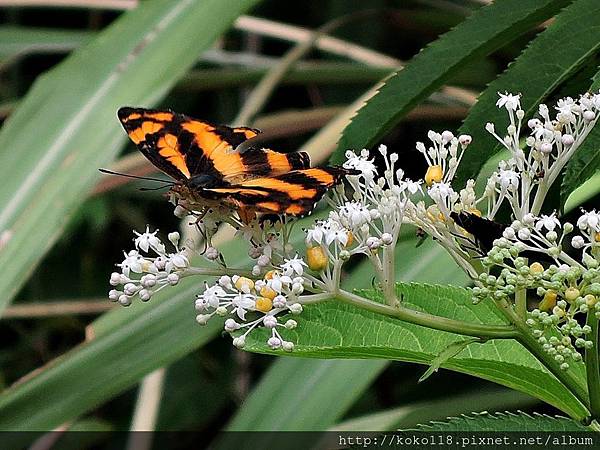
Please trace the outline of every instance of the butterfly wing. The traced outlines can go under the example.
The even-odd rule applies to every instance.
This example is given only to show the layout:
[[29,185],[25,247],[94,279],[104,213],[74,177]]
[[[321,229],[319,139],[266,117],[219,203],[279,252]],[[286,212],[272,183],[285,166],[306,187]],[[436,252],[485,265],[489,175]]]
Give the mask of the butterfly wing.
[[498,239],[502,236],[504,229],[508,226],[479,216],[468,212],[451,212],[450,215],[457,225],[458,225],[474,236],[476,243],[481,250],[485,253],[492,249],[494,240]]
[[250,209],[263,212],[301,216],[310,212],[328,189],[341,182],[343,176],[354,173],[354,171],[336,167],[317,168],[294,170],[281,175],[269,177],[261,177],[245,181],[235,185],[205,189],[202,191],[208,196],[241,209]]
[[283,174],[295,169],[303,169],[309,167],[310,161],[307,154],[302,152],[285,154],[266,149],[250,148],[243,153],[233,151],[241,143],[256,136],[260,131],[246,127],[229,127],[198,120],[167,110],[155,110],[140,108],[123,107],[118,112],[118,116],[129,137],[155,166],[177,180],[185,182],[196,177],[201,177],[203,185],[210,186],[237,183],[252,177]]

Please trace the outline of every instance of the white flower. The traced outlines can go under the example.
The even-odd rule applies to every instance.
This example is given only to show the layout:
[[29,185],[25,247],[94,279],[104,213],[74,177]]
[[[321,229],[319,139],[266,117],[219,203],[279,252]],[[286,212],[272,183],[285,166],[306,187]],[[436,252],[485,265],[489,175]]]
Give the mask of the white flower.
[[151,233],[147,225],[145,232],[141,234],[134,230],[134,232],[137,236],[134,241],[136,248],[140,249],[145,252],[148,252],[149,248],[151,248],[158,253],[161,254],[165,252],[165,246],[156,235],[158,230]]
[[357,229],[362,226],[362,225],[371,221],[371,216],[368,208],[365,206],[357,202],[347,202],[340,207],[339,207],[336,214],[343,225],[351,229]]
[[507,190],[514,191],[518,188],[519,184],[519,173],[513,170],[501,170],[496,174],[497,180],[503,191]]
[[409,179],[406,179],[399,182],[399,186],[403,189],[401,190],[406,190],[412,195],[417,194],[415,193],[419,192],[423,193],[421,183],[416,181],[413,181]]
[[443,203],[448,198],[452,199],[456,194],[455,192],[449,183],[434,183],[428,190],[428,194],[434,201]]
[[176,253],[174,254],[170,254],[168,260],[165,265],[165,271],[170,272],[174,270],[178,270],[183,269],[189,266],[189,260],[184,254],[180,253]]
[[579,229],[583,231],[588,230],[598,232],[600,232],[600,214],[595,210],[588,212],[584,212],[579,218],[577,222]]
[[344,229],[338,221],[330,217],[324,221],[318,221],[312,229],[307,230],[306,243],[310,245],[312,241],[317,244],[324,244],[328,246],[337,241],[338,242],[345,246],[348,240],[348,230]]
[[232,299],[232,303],[238,316],[241,320],[245,320],[246,311],[255,307],[255,302],[252,296],[246,294],[240,293]]
[[549,231],[553,231],[558,225],[560,228],[560,222],[553,212],[550,216],[546,215],[542,215],[540,219],[536,222],[535,227],[540,232],[544,227]]
[[226,293],[220,286],[216,285],[208,288],[198,298],[199,302],[196,303],[196,306],[208,306],[215,309],[219,306],[220,298],[226,297]]
[[291,277],[295,275],[301,276],[303,273],[303,267],[307,267],[306,263],[297,255],[294,258],[285,260],[284,264],[281,265],[281,268],[284,275]]
[[366,181],[372,181],[374,177],[377,172],[377,169],[373,161],[368,159],[369,153],[367,150],[362,150],[360,156],[356,155],[353,151],[348,150],[345,155],[347,160],[343,165],[344,168],[351,169],[355,169],[361,172],[361,174]]
[[497,107],[500,108],[504,107],[510,111],[515,111],[520,108],[520,94],[514,95],[515,94],[510,94],[506,92],[503,94],[498,92],[499,97],[500,97],[496,104]]
[[131,272],[138,273],[142,273],[143,269],[142,268],[145,261],[143,257],[136,250],[132,250],[127,254],[125,254],[125,258],[122,263],[117,265],[122,268],[122,272],[125,276],[129,277]]

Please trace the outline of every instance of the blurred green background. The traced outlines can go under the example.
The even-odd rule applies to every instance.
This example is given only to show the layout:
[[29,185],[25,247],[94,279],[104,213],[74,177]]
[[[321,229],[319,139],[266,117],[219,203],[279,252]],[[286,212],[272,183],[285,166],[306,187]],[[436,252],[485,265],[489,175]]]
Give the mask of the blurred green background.
[[[132,248],[132,229],[143,230],[147,224],[166,232],[180,227],[162,193],[139,191],[146,183],[100,176],[95,169],[103,166],[135,174],[154,174],[154,170],[125,139],[115,116],[121,105],[164,107],[218,123],[254,126],[264,130],[266,146],[282,151],[309,150],[316,161],[326,161],[334,149],[352,103],[433,40],[489,2],[472,0],[427,1],[357,0],[211,2],[109,1],[0,1],[0,118],[8,124],[1,141],[0,173],[5,184],[0,209],[18,211],[0,231],[0,252],[14,252],[2,261],[6,277],[3,304],[7,305],[0,323],[0,387],[5,388],[66,353],[56,371],[5,400],[2,425],[7,429],[51,429],[118,430],[141,429],[202,431],[205,446],[222,430],[386,430],[477,411],[521,410],[554,413],[553,409],[527,396],[469,376],[442,370],[421,384],[416,383],[426,367],[401,362],[310,360],[250,354],[236,350],[216,328],[207,331],[194,324],[193,285],[187,284],[170,307],[169,299],[113,312],[94,322],[114,305],[106,300],[109,276],[125,250]],[[425,166],[413,143],[425,139],[427,130],[457,129],[480,92],[503,71],[541,29],[534,27],[486,56],[474,57],[446,81],[451,88],[416,106],[382,141],[403,154],[401,161],[410,178],[422,178]],[[402,279],[461,284],[466,281],[433,246],[428,246],[424,266],[403,268]],[[167,322],[152,318],[123,333],[121,326],[153,308],[175,308]],[[294,55],[293,48],[325,25],[328,34]],[[279,72],[281,76],[264,85],[272,92],[257,103],[255,85]],[[370,277],[347,275],[351,287],[370,286]],[[26,227],[18,247],[11,248],[12,230]],[[414,255],[413,235],[406,234],[407,261]],[[113,437],[107,432],[96,445],[110,447]],[[95,347],[81,344],[109,336]],[[61,156],[42,166],[53,150]],[[115,358],[112,366],[105,363],[106,354]],[[594,70],[577,75],[588,80]],[[90,366],[98,354],[99,368]],[[186,448],[184,440],[172,448]],[[40,385],[49,395],[40,397]],[[74,60],[64,62],[75,51]]]

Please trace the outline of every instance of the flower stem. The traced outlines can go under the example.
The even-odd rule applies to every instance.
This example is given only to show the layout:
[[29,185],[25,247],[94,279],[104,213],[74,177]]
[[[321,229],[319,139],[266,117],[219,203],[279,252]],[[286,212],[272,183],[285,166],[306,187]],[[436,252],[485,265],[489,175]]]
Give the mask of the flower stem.
[[344,302],[369,311],[398,318],[404,321],[434,329],[463,335],[479,337],[483,339],[503,339],[516,338],[518,334],[513,326],[509,325],[492,325],[478,324],[450,319],[410,309],[400,304],[396,307],[370,300],[355,294],[343,290],[339,290],[331,295]]
[[516,312],[520,318],[525,318],[527,314],[527,292],[525,288],[519,289],[515,292],[515,300]]
[[588,389],[590,400],[590,406],[592,417],[596,420],[600,420],[600,371],[599,348],[600,341],[599,336],[599,321],[594,311],[589,311],[587,315],[587,325],[591,327],[592,331],[591,340],[593,342],[593,346],[585,350],[585,362],[587,378]]
[[383,253],[383,276],[382,283],[384,298],[388,306],[398,307],[400,303],[396,296],[395,285],[395,245],[384,246]]

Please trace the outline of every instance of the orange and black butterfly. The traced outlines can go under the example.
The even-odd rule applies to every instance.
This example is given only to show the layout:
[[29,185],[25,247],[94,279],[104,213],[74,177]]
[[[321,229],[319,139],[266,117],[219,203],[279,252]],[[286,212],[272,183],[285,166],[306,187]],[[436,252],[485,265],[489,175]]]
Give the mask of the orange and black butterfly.
[[280,153],[269,149],[248,147],[245,151],[235,151],[239,145],[259,134],[260,130],[244,127],[231,127],[213,124],[170,111],[127,107],[118,110],[119,119],[130,138],[144,155],[159,169],[174,179],[177,185],[200,197],[208,203],[223,204],[245,212],[260,212],[299,216],[310,212],[327,190],[340,182],[345,175],[357,173],[352,170],[336,167],[310,168],[310,158],[306,152]]

